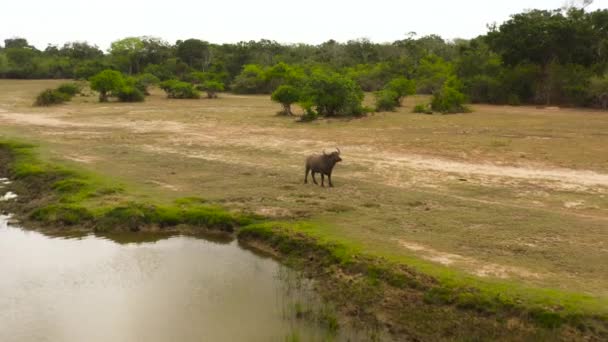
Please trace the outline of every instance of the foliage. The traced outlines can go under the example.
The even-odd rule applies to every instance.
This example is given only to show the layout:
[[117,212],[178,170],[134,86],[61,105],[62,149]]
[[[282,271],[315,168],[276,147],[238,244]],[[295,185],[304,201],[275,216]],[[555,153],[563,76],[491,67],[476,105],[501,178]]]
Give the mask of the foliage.
[[360,115],[364,114],[364,109],[362,105],[364,94],[360,87],[352,79],[334,72],[330,72],[322,70],[315,70],[308,80],[303,96],[304,98],[309,99],[314,106],[317,113],[324,116],[347,116]]
[[109,94],[120,91],[125,85],[125,80],[123,76],[120,72],[113,70],[105,70],[101,72],[90,78],[90,85],[92,89],[100,93],[99,98],[100,102],[107,102]]
[[388,111],[394,111],[396,107],[398,107],[400,103],[399,100],[399,94],[395,91],[391,89],[384,89],[374,93],[375,99],[375,107],[377,112]]
[[204,82],[196,87],[198,90],[205,91],[207,94],[207,98],[211,99],[216,98],[217,98],[217,92],[225,91],[224,90],[224,84],[218,81],[209,80]]
[[120,102],[143,102],[145,99],[145,94],[136,87],[131,85],[126,85],[116,92],[116,96]]
[[[84,42],[68,42],[62,46],[50,45],[41,51],[21,37],[7,39],[0,53],[0,77],[25,79],[48,78],[64,79],[68,78],[87,79],[105,70],[116,70],[128,75],[151,74],[162,81],[174,79],[202,85],[208,81],[221,82],[234,93],[255,94],[270,94],[281,85],[289,85],[304,90],[315,70],[321,69],[350,78],[365,91],[379,91],[396,78],[414,81],[418,93],[433,94],[441,90],[445,81],[454,76],[462,80],[463,87],[459,90],[473,102],[504,104],[546,104],[588,106],[598,105],[598,101],[590,92],[591,79],[603,76],[608,67],[608,9],[591,11],[580,6],[567,6],[558,10],[530,10],[515,14],[503,23],[491,26],[486,34],[471,40],[446,40],[436,35],[420,36],[410,32],[404,39],[385,43],[375,43],[367,39],[350,40],[345,43],[330,40],[317,45],[299,44],[283,45],[271,40],[247,41],[230,44],[215,44],[197,39],[178,40],[175,45],[150,36],[129,37],[115,41],[105,55],[97,46]],[[145,93],[150,84],[136,83],[137,88]]]
[[413,113],[428,114],[433,114],[433,112],[430,104],[419,104],[415,105],[412,111]]
[[184,82],[172,79],[174,80],[168,80],[160,83],[160,88],[164,90],[167,94],[168,98],[179,99],[200,99],[200,94],[191,83]]
[[448,113],[463,113],[471,111],[466,107],[464,105],[466,101],[466,96],[458,90],[458,81],[453,78],[444,83],[444,84],[440,90],[434,94],[431,103],[431,109],[445,114]]
[[394,92],[397,96],[397,101],[398,101],[397,105],[400,106],[403,100],[406,96],[416,94],[416,85],[415,81],[408,79],[404,77],[399,77],[391,80],[385,87],[386,91]]
[[145,73],[143,74],[137,75],[134,80],[134,86],[141,92],[145,95],[150,95],[149,91],[149,87],[160,84],[160,79],[154,75],[150,73]]
[[78,84],[74,83],[64,83],[57,87],[58,91],[62,93],[66,94],[72,97],[76,95],[80,92],[81,88]]
[[595,103],[605,110],[608,109],[608,75],[604,75],[601,77],[595,77],[591,78],[590,83],[589,91],[592,98]]
[[274,101],[283,104],[283,110],[281,114],[289,115],[293,115],[291,109],[291,105],[299,101],[301,97],[300,92],[297,88],[289,85],[281,85],[272,93],[271,98]]
[[57,104],[61,104],[70,100],[71,96],[67,94],[56,89],[48,89],[41,92],[37,97],[35,103],[36,106],[48,106]]
[[270,90],[270,86],[268,81],[265,76],[265,70],[258,65],[245,65],[243,70],[235,79],[231,87],[233,92],[240,94],[245,94],[268,93]]

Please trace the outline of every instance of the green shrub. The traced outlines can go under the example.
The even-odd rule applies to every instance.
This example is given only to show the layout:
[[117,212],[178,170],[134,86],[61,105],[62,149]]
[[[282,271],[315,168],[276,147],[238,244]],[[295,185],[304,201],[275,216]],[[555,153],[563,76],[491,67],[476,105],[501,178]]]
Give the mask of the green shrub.
[[413,109],[413,113],[429,114],[433,114],[430,104],[416,104]]
[[440,90],[434,93],[431,103],[431,110],[443,113],[460,113],[471,112],[464,104],[467,100],[466,96],[458,90],[461,86],[460,82],[455,78],[449,78],[444,84]]
[[363,92],[358,84],[351,79],[347,77],[334,72],[329,72],[321,70],[315,70],[308,80],[305,92],[303,96],[313,104],[318,114],[326,116],[357,116],[365,113],[362,103],[364,96]]
[[116,94],[120,102],[142,102],[146,99],[144,93],[137,88],[133,86],[125,86],[119,90]]
[[289,115],[293,115],[291,109],[291,105],[297,102],[300,98],[300,91],[294,87],[289,85],[281,85],[272,93],[271,97],[272,101],[274,101],[283,104],[283,111],[280,112],[280,114]]
[[304,100],[299,103],[299,104],[303,109],[305,114],[301,116],[300,121],[304,122],[308,122],[316,120],[318,117],[318,113],[314,110],[314,106],[312,102],[309,100]]
[[70,100],[71,96],[55,89],[47,89],[40,93],[37,97],[35,103],[36,106],[49,106],[59,104],[61,104]]
[[243,66],[243,71],[235,78],[231,87],[232,91],[238,94],[261,94],[270,92],[270,86],[268,81],[265,76],[265,70],[261,66],[253,64]]
[[160,79],[156,76],[150,73],[145,73],[135,77],[135,87],[145,95],[150,95],[149,91],[149,87],[160,83]]
[[191,83],[183,82],[176,80],[168,80],[160,83],[160,87],[167,93],[168,98],[181,99],[200,99],[200,92],[194,88],[194,87]]
[[118,92],[125,86],[126,82],[125,78],[120,72],[113,70],[108,69],[101,72],[90,78],[91,89],[99,92],[99,102],[107,102],[109,95]]
[[375,109],[377,112],[388,111],[394,111],[396,107],[398,107],[400,102],[399,101],[400,96],[397,92],[387,89],[383,89],[385,90],[378,91],[374,93],[375,99]]
[[209,81],[205,81],[201,84],[196,87],[197,90],[204,91],[207,93],[207,98],[211,99],[216,98],[217,98],[217,92],[225,91],[224,90],[224,85],[222,82],[210,80]]
[[416,84],[414,80],[410,80],[404,77],[399,77],[392,80],[385,86],[385,90],[391,91],[397,94],[397,106],[401,106],[403,100],[406,96],[416,94]]
[[72,97],[78,94],[81,90],[79,85],[75,83],[65,83],[60,85],[57,89],[60,92],[68,95]]

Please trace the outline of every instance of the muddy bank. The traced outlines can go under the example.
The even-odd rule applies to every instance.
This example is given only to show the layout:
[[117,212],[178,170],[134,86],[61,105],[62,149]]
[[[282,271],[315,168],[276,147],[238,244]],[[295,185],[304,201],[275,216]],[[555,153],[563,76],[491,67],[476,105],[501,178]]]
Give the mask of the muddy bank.
[[443,282],[413,268],[368,255],[343,245],[319,241],[303,232],[300,222],[269,222],[263,218],[231,212],[198,198],[181,199],[169,204],[161,204],[136,202],[120,188],[93,181],[76,172],[40,162],[27,144],[0,143],[0,177],[8,177],[14,181],[6,188],[18,194],[18,198],[0,203],[0,209],[16,213],[22,222],[38,229],[50,226],[63,232],[85,232],[108,233],[119,231],[139,232],[192,233],[213,232],[219,236],[237,236],[240,244],[269,253],[309,277],[317,280],[319,294],[338,307],[349,323],[365,327],[383,339],[382,331],[389,331],[391,337],[397,340],[450,340],[454,339],[509,340],[599,340],[608,337],[608,329],[605,318],[567,312],[556,306],[528,305],[523,299],[489,294],[473,287],[464,287]]

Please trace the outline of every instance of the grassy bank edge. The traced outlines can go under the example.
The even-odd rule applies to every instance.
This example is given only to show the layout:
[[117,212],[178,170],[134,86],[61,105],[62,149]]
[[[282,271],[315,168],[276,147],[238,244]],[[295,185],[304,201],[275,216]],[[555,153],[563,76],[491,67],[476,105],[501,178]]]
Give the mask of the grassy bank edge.
[[[509,318],[516,317],[523,322],[522,329],[534,329],[547,330],[559,337],[564,329],[575,329],[574,334],[604,337],[608,330],[608,301],[591,296],[548,289],[530,288],[512,282],[483,280],[440,266],[412,258],[405,260],[369,254],[352,242],[328,240],[312,222],[275,222],[256,217],[238,214],[208,203],[199,198],[182,198],[171,204],[142,203],[130,198],[123,188],[92,174],[41,161],[34,145],[0,140],[0,175],[5,174],[14,181],[12,186],[21,197],[15,202],[6,202],[7,208],[33,223],[94,231],[101,233],[117,230],[137,231],[142,230],[172,230],[191,232],[201,229],[231,233],[236,230],[240,243],[254,245],[261,244],[286,262],[320,280],[329,291],[348,291],[355,284],[364,290],[361,294],[351,293],[346,297],[352,303],[337,303],[356,308],[353,312],[361,319],[391,326],[394,333],[417,334],[412,331],[399,331],[397,325],[401,323],[398,310],[388,312],[375,304],[388,289],[397,290],[396,294],[407,295],[413,304],[437,308],[458,327],[467,317],[480,316],[493,324],[506,325]],[[389,317],[377,318],[382,310]],[[322,278],[330,274],[326,282]]]

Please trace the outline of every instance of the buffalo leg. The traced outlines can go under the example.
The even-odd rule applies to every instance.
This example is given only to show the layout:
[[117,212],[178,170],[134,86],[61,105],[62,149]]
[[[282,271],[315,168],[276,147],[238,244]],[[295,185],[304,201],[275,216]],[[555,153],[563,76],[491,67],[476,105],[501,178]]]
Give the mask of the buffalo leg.
[[314,184],[318,185],[317,181],[315,177],[315,174],[317,174],[313,171],[312,170],[311,174],[313,181]]
[[325,174],[323,173],[321,173],[321,180],[322,180],[321,182],[321,186],[324,187],[324,182]]
[[331,173],[328,174],[328,179],[329,187],[333,187],[333,184],[331,178]]
[[304,183],[307,184],[308,182],[307,180],[310,169],[307,165],[305,172],[305,178]]

